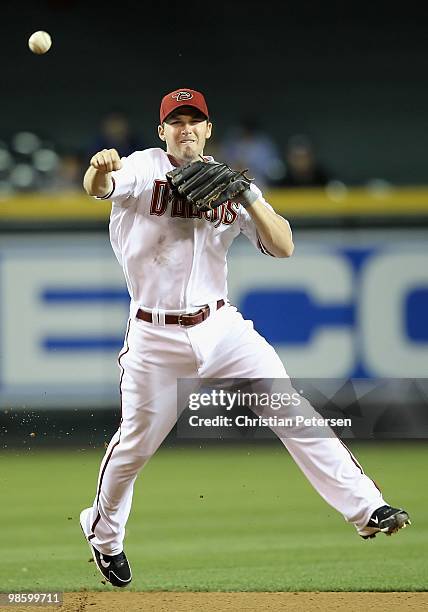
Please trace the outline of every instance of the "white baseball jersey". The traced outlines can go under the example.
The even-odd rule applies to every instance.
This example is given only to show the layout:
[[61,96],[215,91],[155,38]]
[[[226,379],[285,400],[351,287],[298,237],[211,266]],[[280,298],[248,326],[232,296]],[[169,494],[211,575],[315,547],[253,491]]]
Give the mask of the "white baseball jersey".
[[[147,309],[159,309],[170,313],[188,311],[193,311],[202,305],[227,297],[227,271],[226,254],[233,240],[242,231],[264,254],[270,254],[260,241],[255,225],[247,211],[240,204],[229,201],[214,210],[202,213],[181,199],[172,197],[166,178],[166,173],[174,168],[173,159],[161,148],[152,148],[142,151],[138,151],[122,159],[122,168],[112,173],[114,184],[113,191],[104,197],[113,201],[110,222],[110,240],[116,256],[123,269],[131,299],[131,314],[139,307]],[[264,200],[260,191],[254,184],[250,186],[266,206],[272,209]]]

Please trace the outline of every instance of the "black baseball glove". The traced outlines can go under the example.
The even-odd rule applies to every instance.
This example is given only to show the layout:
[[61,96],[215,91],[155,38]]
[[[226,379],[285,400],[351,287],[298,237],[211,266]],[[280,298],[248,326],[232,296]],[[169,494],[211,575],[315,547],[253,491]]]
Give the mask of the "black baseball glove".
[[228,200],[232,200],[246,206],[252,203],[258,197],[250,189],[252,179],[248,178],[244,172],[234,171],[227,164],[198,160],[177,168],[167,173],[166,176],[173,192],[194,204],[200,211],[206,211],[216,208]]

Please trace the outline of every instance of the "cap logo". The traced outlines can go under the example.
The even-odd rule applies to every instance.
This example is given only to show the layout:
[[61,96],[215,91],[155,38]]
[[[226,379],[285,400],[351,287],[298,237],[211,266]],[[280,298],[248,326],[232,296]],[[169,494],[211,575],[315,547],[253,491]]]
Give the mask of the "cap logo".
[[189,100],[193,98],[193,94],[187,91],[179,91],[179,92],[172,94],[172,97],[176,99],[178,101]]

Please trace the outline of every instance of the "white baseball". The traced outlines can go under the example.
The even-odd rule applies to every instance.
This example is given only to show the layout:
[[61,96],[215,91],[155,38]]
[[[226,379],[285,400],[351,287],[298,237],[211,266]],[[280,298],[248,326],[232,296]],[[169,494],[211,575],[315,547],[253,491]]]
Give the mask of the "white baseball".
[[36,31],[29,37],[28,45],[31,51],[36,54],[43,54],[47,52],[50,48],[52,43],[51,36],[45,31]]

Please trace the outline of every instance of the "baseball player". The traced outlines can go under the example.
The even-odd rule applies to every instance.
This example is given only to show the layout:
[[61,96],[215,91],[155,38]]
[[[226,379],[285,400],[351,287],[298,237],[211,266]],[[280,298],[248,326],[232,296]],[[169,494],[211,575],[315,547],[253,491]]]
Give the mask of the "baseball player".
[[[183,88],[164,95],[160,107],[159,137],[167,147],[146,149],[121,158],[116,149],[102,150],[93,156],[84,178],[84,187],[87,193],[98,198],[111,199],[110,238],[113,250],[123,270],[130,296],[130,312],[123,348],[119,355],[121,411],[120,425],[109,444],[101,463],[94,503],[80,513],[80,524],[101,574],[114,586],[122,587],[131,583],[132,575],[124,550],[125,526],[130,513],[134,484],[139,472],[154,454],[177,420],[177,378],[287,379],[288,375],[276,352],[227,300],[226,259],[229,246],[241,232],[265,255],[282,258],[291,257],[294,247],[289,222],[277,214],[249,178],[204,155],[205,142],[211,137],[212,126],[204,96],[195,90]],[[283,435],[278,428],[272,427],[299,467],[320,495],[354,525],[362,538],[372,538],[379,532],[391,534],[410,523],[407,512],[388,505],[377,487],[343,443],[334,435],[325,437]]]

